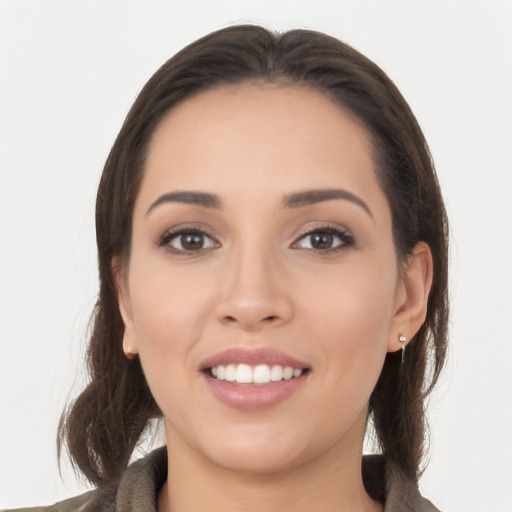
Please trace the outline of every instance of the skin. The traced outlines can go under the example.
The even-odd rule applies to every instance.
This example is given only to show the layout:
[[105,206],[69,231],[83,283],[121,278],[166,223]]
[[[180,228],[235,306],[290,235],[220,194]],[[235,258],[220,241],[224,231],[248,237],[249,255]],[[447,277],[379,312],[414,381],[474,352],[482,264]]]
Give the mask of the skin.
[[[183,512],[219,510],[380,511],[383,505],[372,500],[363,489],[360,466],[369,397],[377,381],[387,352],[400,350],[399,335],[411,338],[424,320],[432,275],[431,255],[426,244],[419,244],[406,264],[400,267],[393,242],[391,212],[377,179],[369,139],[360,123],[325,96],[302,87],[244,84],[207,91],[179,105],[164,118],[153,136],[133,217],[132,253],[118,284],[120,306],[125,325],[124,352],[139,354],[152,393],[164,414],[169,457],[169,479],[159,495],[159,509]],[[307,364],[310,370],[300,388],[275,406],[253,411],[235,409],[220,402],[211,393],[199,368],[204,360],[229,347],[276,348]],[[294,192],[341,188],[363,201],[369,211],[353,200],[337,198],[293,208],[283,208],[283,198]],[[162,195],[177,191],[198,191],[217,195],[223,206],[217,208],[166,201],[154,204]],[[204,230],[203,248],[183,251],[183,238],[164,236],[177,227]],[[332,236],[334,250],[313,248],[310,232],[322,232],[326,225],[342,230],[343,237]]]

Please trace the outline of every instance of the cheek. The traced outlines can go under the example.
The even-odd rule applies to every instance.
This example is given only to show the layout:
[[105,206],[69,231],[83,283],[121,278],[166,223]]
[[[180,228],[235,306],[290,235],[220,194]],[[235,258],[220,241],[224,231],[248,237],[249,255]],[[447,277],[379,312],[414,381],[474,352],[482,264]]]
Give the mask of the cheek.
[[130,284],[131,305],[140,358],[150,385],[155,384],[185,371],[193,371],[189,355],[200,338],[211,307],[211,300],[200,287],[200,283],[193,279],[186,272],[172,271],[166,266],[154,261],[150,264],[144,265],[135,261],[132,270]]
[[[357,265],[347,265],[324,275],[317,272],[314,280],[303,281],[303,289],[297,292],[296,296],[308,297],[302,303],[300,316],[304,319],[302,329],[311,333],[309,343],[314,343],[318,347],[317,354],[320,366],[326,369],[330,384],[339,392],[347,396],[360,396],[362,391],[369,396],[379,376],[387,350],[387,343],[394,316],[394,303],[397,273],[392,271],[393,265],[382,265],[380,261],[359,260]],[[338,386],[340,379],[344,380],[343,389]],[[392,253],[390,261],[395,261]]]
[[315,272],[303,272],[301,276],[297,275],[297,282],[301,282],[300,289],[295,290],[295,296],[302,298],[302,315],[314,316],[320,319],[314,324],[321,330],[328,328],[330,336],[338,330],[340,342],[359,345],[378,341],[375,336],[368,337],[371,332],[378,333],[386,337],[393,315],[398,270],[395,266],[393,252],[386,260],[389,264],[383,263],[383,258],[363,257],[355,256],[347,259],[347,264],[325,268],[317,268]]

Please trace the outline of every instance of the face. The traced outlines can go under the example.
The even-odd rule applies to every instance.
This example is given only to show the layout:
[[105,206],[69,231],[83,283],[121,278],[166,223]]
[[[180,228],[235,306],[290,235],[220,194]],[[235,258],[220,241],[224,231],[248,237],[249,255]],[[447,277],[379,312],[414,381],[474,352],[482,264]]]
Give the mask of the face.
[[369,139],[361,125],[328,98],[310,90],[288,87],[240,85],[205,92],[177,106],[159,125],[152,140],[133,216],[132,249],[120,289],[120,305],[126,328],[124,346],[138,352],[150,388],[164,415],[169,451],[236,471],[259,472],[275,471],[326,458],[333,459],[356,449],[360,454],[369,398],[378,378],[387,350],[396,350],[397,316],[405,297],[393,241],[390,209],[376,177]]

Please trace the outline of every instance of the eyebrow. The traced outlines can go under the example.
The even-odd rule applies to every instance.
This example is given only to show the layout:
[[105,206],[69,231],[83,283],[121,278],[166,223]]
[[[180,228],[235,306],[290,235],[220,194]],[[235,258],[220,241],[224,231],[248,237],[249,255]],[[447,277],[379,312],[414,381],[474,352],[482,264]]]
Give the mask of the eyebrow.
[[146,213],[147,216],[153,209],[162,204],[170,202],[174,202],[218,209],[221,207],[221,202],[218,196],[209,193],[190,191],[176,191],[164,194],[158,197],[150,206]]
[[[343,189],[320,189],[318,190],[308,190],[290,194],[285,196],[282,202],[283,208],[297,208],[335,199],[347,200],[359,206],[363,209],[373,218],[372,212],[366,203],[360,198],[354,194]],[[222,205],[220,198],[216,195],[207,192],[187,191],[174,191],[159,196],[151,205],[145,214],[148,215],[153,209],[162,204],[172,202],[187,204],[209,208],[220,209]]]
[[296,208],[316,204],[322,202],[336,199],[347,200],[359,206],[369,214],[373,218],[372,212],[366,203],[361,198],[346,190],[342,189],[320,189],[318,190],[307,190],[285,196],[283,203],[283,207],[288,208]]

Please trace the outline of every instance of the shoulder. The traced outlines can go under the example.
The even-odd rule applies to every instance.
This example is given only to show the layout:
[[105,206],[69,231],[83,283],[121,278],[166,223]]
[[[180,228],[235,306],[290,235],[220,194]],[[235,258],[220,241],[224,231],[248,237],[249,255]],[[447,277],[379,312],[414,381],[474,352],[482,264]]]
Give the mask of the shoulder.
[[96,489],[75,497],[47,506],[34,507],[6,510],[0,512],[86,512],[90,511],[115,512],[115,489],[110,488],[108,489]]
[[156,501],[159,490],[167,478],[167,453],[165,447],[152,451],[148,456],[138,460],[128,467],[120,481],[112,485],[96,489],[75,497],[48,506],[16,509],[4,512],[135,512],[142,510],[149,512],[156,511]]
[[[108,500],[107,494],[96,489],[75,497],[47,506],[32,507],[6,510],[0,510],[0,512],[79,512],[91,510],[91,506],[97,506],[103,501],[105,505],[107,499],[111,504],[113,500]],[[108,504],[107,507],[99,510],[108,510]]]
[[367,491],[373,498],[385,503],[384,512],[440,512],[432,503],[423,497],[421,495],[416,482],[407,477],[401,469],[396,465],[390,462],[386,461],[382,455],[363,456],[363,478]]

